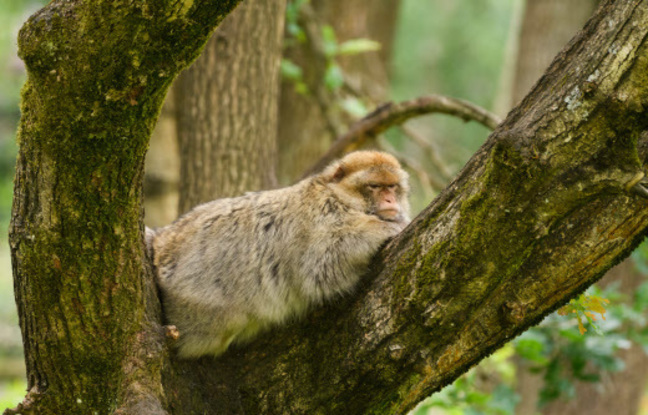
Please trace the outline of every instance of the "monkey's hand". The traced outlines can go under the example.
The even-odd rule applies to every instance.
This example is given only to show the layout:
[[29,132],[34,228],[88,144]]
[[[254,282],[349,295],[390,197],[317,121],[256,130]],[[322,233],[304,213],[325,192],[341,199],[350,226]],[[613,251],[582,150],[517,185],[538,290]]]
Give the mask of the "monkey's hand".
[[392,238],[399,234],[407,225],[409,221],[403,220],[385,220],[373,215],[367,215],[367,217],[360,220],[358,222],[354,227],[356,229],[362,234],[369,238],[376,238],[382,242]]

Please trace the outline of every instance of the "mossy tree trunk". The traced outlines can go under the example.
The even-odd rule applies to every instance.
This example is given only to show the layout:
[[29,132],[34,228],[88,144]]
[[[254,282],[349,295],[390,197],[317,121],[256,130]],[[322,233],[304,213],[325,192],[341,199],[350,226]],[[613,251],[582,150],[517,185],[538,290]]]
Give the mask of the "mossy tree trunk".
[[257,413],[403,413],[588,286],[639,243],[648,227],[648,203],[628,190],[639,178],[648,154],[648,1],[612,0],[605,2],[580,35],[562,52],[533,90],[489,138],[453,183],[376,257],[371,275],[356,295],[316,311],[304,321],[268,333],[250,345],[231,350],[219,358],[179,361],[160,343],[158,306],[143,252],[140,200],[142,167],[146,143],[170,79],[189,62],[231,3],[187,3],[53,2],[26,23],[19,42],[30,76],[23,98],[19,161],[11,239],[17,295],[27,358],[32,413],[109,413],[117,408],[123,413]]
[[197,56],[215,26],[234,8],[238,1],[71,1],[54,1],[30,17],[19,34],[19,52],[27,67],[28,79],[23,91],[18,157],[10,238],[17,304],[25,348],[29,394],[19,412],[57,414],[130,413],[162,412],[160,374],[164,353],[159,332],[159,304],[143,248],[141,195],[144,155],[166,91],[173,78]]

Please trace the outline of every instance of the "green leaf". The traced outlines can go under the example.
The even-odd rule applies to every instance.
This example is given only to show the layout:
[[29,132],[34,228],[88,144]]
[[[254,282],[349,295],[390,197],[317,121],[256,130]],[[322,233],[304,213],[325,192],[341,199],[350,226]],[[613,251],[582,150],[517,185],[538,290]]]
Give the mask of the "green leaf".
[[544,355],[545,347],[545,343],[536,339],[528,338],[526,339],[522,339],[516,342],[516,350],[519,355],[523,358],[528,360],[545,366],[548,362],[548,358]]
[[295,83],[295,87],[294,88],[295,92],[301,95],[309,95],[310,92],[307,85],[303,82],[301,82],[299,81]]
[[324,25],[321,30],[322,34],[323,49],[324,53],[327,58],[332,58],[337,54],[338,48],[338,44],[334,29],[329,25]]
[[492,393],[492,401],[490,405],[494,412],[500,414],[515,414],[515,409],[520,400],[520,397],[513,388],[507,385],[499,384]]
[[380,50],[382,45],[378,42],[370,39],[362,38],[357,38],[346,41],[338,45],[337,52],[338,55],[351,55]]
[[634,297],[634,305],[633,305],[636,310],[645,310],[648,306],[648,282],[643,282],[638,288],[635,292]]
[[285,16],[286,14],[286,23],[292,23],[297,22],[301,7],[309,0],[293,0],[287,2]]
[[369,111],[365,105],[362,101],[355,97],[349,97],[341,101],[341,106],[343,109],[345,111],[353,117],[356,118],[361,118],[366,115]]
[[324,83],[327,88],[332,91],[340,88],[344,83],[344,78],[343,73],[340,67],[336,64],[330,64],[327,68],[324,77]]
[[303,42],[306,40],[306,36],[301,26],[296,23],[286,23],[286,30],[288,34],[294,38],[299,42]]
[[280,68],[281,76],[285,79],[294,81],[298,81],[302,79],[303,73],[302,68],[293,62],[285,58],[281,60]]

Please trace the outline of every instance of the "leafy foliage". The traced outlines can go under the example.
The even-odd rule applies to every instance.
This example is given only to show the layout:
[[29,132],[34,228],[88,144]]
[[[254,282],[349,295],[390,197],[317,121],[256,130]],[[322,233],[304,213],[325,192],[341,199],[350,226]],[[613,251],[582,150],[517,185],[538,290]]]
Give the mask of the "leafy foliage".
[[[515,414],[514,408],[519,398],[515,392],[515,376],[510,374],[515,370],[511,362],[503,362],[503,357],[507,358],[515,354],[524,362],[531,372],[542,376],[543,382],[539,397],[539,407],[543,406],[556,399],[569,399],[575,396],[576,382],[599,382],[603,373],[621,371],[626,365],[618,356],[618,351],[638,343],[648,354],[648,327],[644,311],[648,306],[648,281],[642,284],[630,299],[624,299],[618,290],[618,285],[612,284],[604,290],[593,287],[580,297],[574,300],[546,319],[540,326],[532,328],[519,337],[510,345],[499,351],[452,385],[427,399],[412,415],[425,415],[430,408],[444,409],[449,414],[498,414]],[[478,374],[482,370],[500,378],[496,387],[489,393],[480,383]],[[642,246],[636,256],[638,270],[648,271],[648,266],[645,262],[647,246]],[[604,318],[600,322],[595,313]]]
[[15,379],[8,382],[0,383],[0,409],[15,407],[23,398],[25,394],[26,382],[21,379]]
[[606,312],[605,305],[609,303],[609,300],[595,295],[591,296],[583,294],[576,299],[572,299],[569,303],[558,310],[558,314],[565,317],[571,313],[575,314],[578,322],[578,328],[581,335],[587,331],[583,322],[584,319],[598,333],[599,329],[595,322],[597,321],[596,317],[594,313],[599,313],[601,317],[604,321]]
[[302,43],[306,41],[306,35],[303,29],[298,22],[300,11],[303,5],[307,3],[310,0],[289,0],[286,5],[286,18],[285,22],[286,34],[285,41],[288,46],[297,42]]
[[[353,118],[360,118],[368,113],[367,107],[362,101],[360,97],[342,95],[342,90],[346,84],[345,74],[338,61],[338,57],[355,55],[380,50],[381,46],[379,42],[364,38],[357,38],[339,42],[333,26],[324,24],[319,27],[319,32],[316,36],[317,40],[311,39],[310,41],[318,44],[319,52],[325,60],[323,74],[319,82],[330,93],[335,97],[334,101],[341,110],[345,112]],[[300,20],[305,18],[301,11],[302,7],[308,4],[308,0],[292,0],[288,2],[286,13],[286,36],[284,42],[285,47],[289,48],[301,44],[307,44],[309,40],[307,33]],[[281,64],[281,73],[283,79],[292,83],[297,93],[307,95],[312,92],[305,81],[303,67],[284,57]]]
[[[450,386],[435,394],[423,402],[413,411],[410,415],[425,415],[435,408],[444,410],[449,415],[504,415],[513,414],[515,407],[519,400],[512,385],[514,377],[514,368],[509,359],[514,352],[512,346],[506,346],[481,363],[479,367],[473,369],[458,379]],[[496,374],[497,379],[489,379],[492,374]],[[495,387],[488,387],[496,382],[499,382]]]
[[282,58],[280,66],[280,70],[282,78],[293,83],[296,92],[304,95],[308,93],[308,88],[306,84],[303,80],[303,71],[301,67],[289,59],[287,58]]

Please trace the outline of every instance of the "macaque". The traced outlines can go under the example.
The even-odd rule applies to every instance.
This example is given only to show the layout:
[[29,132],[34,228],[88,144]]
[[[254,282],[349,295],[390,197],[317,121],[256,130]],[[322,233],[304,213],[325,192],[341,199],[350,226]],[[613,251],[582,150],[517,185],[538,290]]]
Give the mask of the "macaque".
[[179,335],[176,345],[179,356],[185,358],[222,354],[230,344],[248,341],[263,330],[304,314],[308,309],[329,299],[352,291],[375,253],[386,241],[399,233],[409,223],[408,176],[393,156],[377,151],[358,151],[332,163],[322,173],[309,177],[290,187],[246,194],[240,197],[220,199],[200,205],[167,226],[154,231],[147,228],[147,244],[153,258],[167,323],[177,327]]

